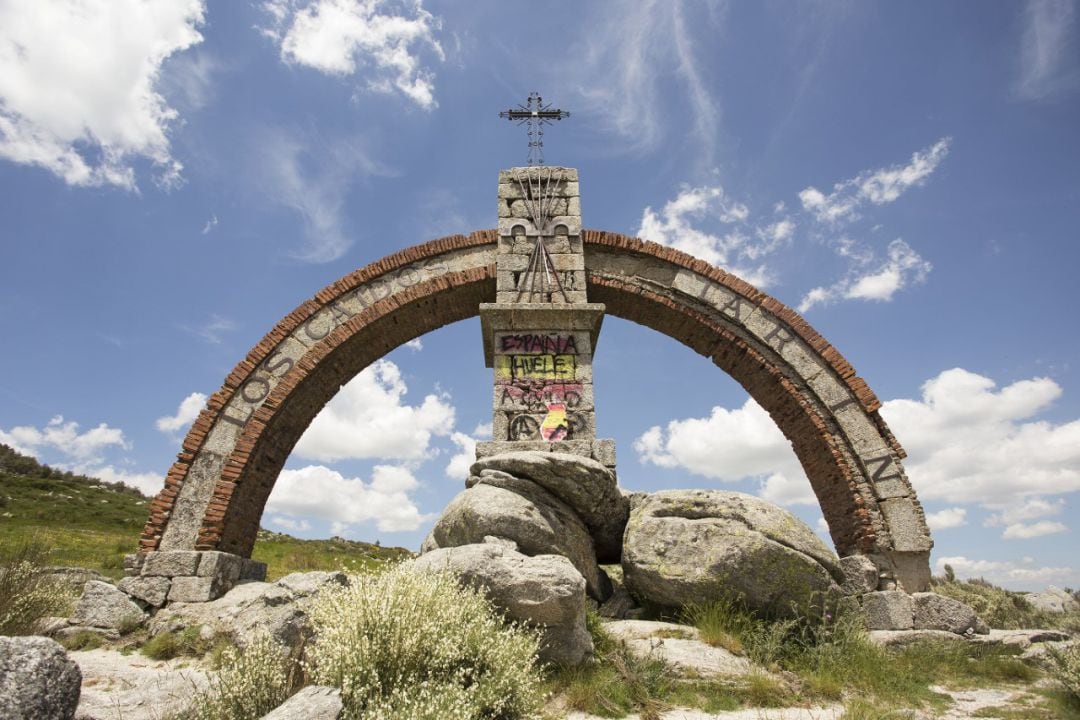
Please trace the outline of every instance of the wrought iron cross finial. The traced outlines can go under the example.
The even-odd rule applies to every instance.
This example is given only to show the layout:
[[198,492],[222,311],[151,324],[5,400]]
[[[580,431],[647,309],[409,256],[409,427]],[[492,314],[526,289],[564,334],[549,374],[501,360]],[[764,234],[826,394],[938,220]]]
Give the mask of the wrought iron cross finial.
[[541,96],[536,92],[531,92],[528,98],[527,105],[518,105],[518,109],[512,109],[500,112],[499,117],[518,121],[518,125],[528,124],[529,150],[528,165],[543,165],[543,125],[550,125],[552,120],[560,120],[570,116],[570,112],[557,109],[552,109],[550,104],[544,105]]

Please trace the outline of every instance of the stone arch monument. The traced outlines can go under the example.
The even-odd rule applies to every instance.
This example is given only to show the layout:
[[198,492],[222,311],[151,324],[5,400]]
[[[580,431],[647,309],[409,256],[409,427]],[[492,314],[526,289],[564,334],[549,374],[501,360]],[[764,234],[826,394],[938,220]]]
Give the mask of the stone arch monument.
[[152,505],[140,542],[140,563],[155,555],[192,558],[173,578],[190,575],[174,599],[210,599],[222,593],[248,565],[264,505],[292,448],[320,409],[358,372],[399,345],[454,321],[481,315],[487,364],[494,368],[494,441],[478,446],[478,456],[516,447],[577,453],[614,466],[614,443],[594,438],[591,360],[604,312],[631,320],[671,337],[707,357],[738,381],[769,414],[790,442],[814,488],[839,556],[865,555],[877,567],[881,589],[926,590],[931,540],[924,514],[901,464],[904,452],[878,412],[881,403],[848,362],[796,312],[730,273],[673,249],[615,233],[582,229],[577,170],[542,166],[502,171],[499,186],[499,227],[417,244],[358,270],[325,287],[278,322],[226,378],[192,426]]

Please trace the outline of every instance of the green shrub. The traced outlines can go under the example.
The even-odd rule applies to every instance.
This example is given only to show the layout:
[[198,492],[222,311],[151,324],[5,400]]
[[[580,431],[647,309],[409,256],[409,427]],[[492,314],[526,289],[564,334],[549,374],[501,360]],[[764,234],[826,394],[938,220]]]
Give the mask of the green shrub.
[[932,578],[933,592],[950,597],[970,605],[990,627],[1002,629],[1033,628],[1058,628],[1073,632],[1080,631],[1080,612],[1056,613],[1037,610],[1027,600],[1022,593],[1006,590],[980,578],[968,580],[949,580],[947,576]]
[[1080,645],[1075,643],[1064,649],[1051,648],[1048,655],[1050,662],[1049,669],[1051,673],[1061,684],[1074,702],[1080,701]]
[[103,640],[100,634],[87,630],[80,630],[75,633],[59,640],[60,644],[66,649],[70,651],[89,650],[95,649],[102,646]]
[[22,542],[12,551],[0,557],[0,635],[12,636],[33,634],[39,620],[49,615],[66,615],[70,610],[73,598],[70,590],[60,582],[40,571],[47,551],[39,542]]
[[536,667],[537,635],[518,626],[506,625],[480,591],[461,587],[453,576],[445,573],[417,573],[404,563],[382,573],[352,576],[349,587],[327,589],[312,603],[309,613],[316,635],[308,650],[308,663],[314,683],[340,687],[347,718],[420,719],[446,718],[508,720],[535,716],[541,708],[540,678]]
[[179,632],[166,631],[156,635],[146,642],[140,650],[143,655],[155,660],[168,660],[182,655],[196,657],[200,657],[212,648],[213,641],[202,637],[201,626],[191,626]]
[[255,638],[242,650],[231,648],[224,650],[222,668],[211,678],[209,688],[197,697],[188,711],[180,715],[181,720],[257,720],[284,702],[293,686],[296,668],[285,648],[265,634]]

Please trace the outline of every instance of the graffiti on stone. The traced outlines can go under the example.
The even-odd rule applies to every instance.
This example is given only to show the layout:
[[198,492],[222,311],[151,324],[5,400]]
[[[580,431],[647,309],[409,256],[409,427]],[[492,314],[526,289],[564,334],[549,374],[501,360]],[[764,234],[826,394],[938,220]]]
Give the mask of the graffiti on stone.
[[547,413],[543,421],[540,426],[540,431],[542,436],[545,441],[555,441],[568,439],[570,431],[565,404],[561,403],[552,403],[547,406]]
[[495,356],[495,373],[497,382],[514,382],[524,380],[572,381],[576,379],[576,356],[571,354],[507,354]]

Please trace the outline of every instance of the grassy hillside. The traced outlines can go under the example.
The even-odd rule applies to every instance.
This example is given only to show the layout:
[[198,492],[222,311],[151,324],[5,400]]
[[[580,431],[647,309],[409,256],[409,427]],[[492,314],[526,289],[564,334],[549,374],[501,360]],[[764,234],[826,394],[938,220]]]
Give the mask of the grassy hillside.
[[[55,470],[0,444],[0,548],[15,548],[25,540],[36,539],[49,548],[48,563],[55,565],[71,565],[91,568],[113,578],[121,578],[123,555],[136,551],[140,532],[146,519],[149,499],[136,490],[118,483],[105,483],[97,479]],[[294,571],[337,569],[344,564],[367,567],[410,555],[407,550],[336,538],[329,540],[301,540],[287,535],[261,530],[252,557],[268,564],[268,576],[272,579]]]

